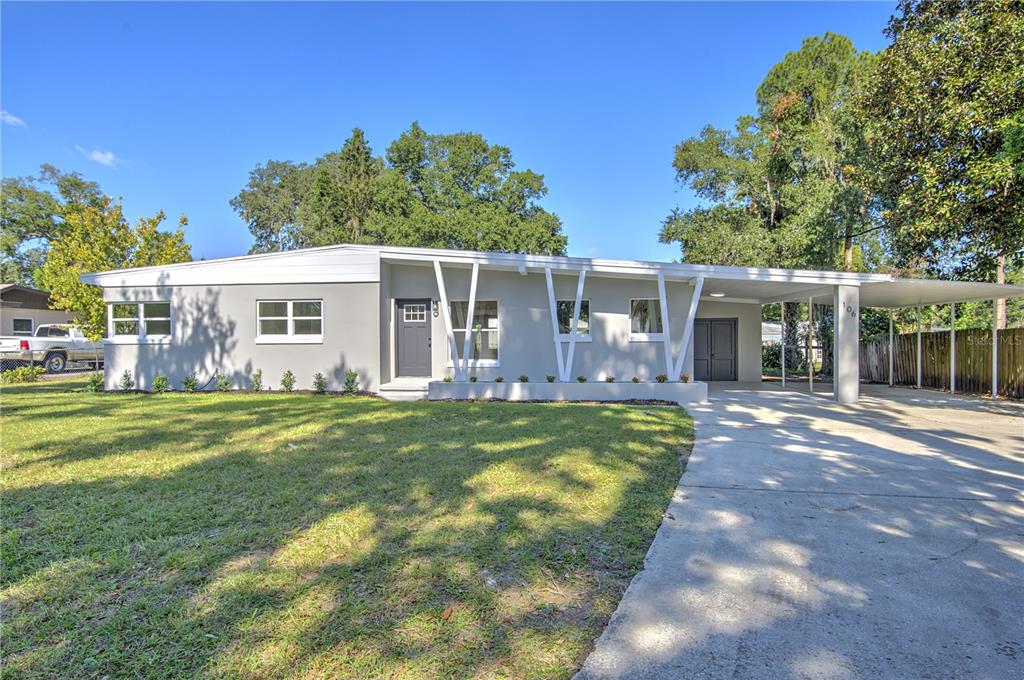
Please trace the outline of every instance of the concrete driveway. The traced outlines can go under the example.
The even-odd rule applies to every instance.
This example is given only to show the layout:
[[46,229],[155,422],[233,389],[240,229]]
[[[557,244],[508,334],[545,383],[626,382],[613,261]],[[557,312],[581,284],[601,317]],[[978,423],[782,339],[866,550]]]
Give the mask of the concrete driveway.
[[697,421],[697,443],[647,559],[577,678],[1024,678],[1024,407],[930,392],[868,387],[860,403],[850,406],[760,384],[713,389],[709,406],[691,409]]

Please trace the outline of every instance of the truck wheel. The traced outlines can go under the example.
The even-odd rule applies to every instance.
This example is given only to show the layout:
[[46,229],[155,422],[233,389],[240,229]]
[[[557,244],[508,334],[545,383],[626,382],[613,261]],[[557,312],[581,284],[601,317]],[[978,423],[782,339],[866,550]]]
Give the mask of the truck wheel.
[[44,360],[44,366],[47,373],[54,374],[62,373],[66,367],[66,356],[61,353],[51,353],[46,356]]

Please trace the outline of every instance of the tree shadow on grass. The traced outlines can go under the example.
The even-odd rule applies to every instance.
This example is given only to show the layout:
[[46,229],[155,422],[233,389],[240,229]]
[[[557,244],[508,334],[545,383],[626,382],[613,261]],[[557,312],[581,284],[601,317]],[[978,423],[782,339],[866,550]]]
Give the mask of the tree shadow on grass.
[[[469,675],[566,676],[576,668],[642,560],[679,475],[678,453],[692,442],[692,431],[680,410],[613,406],[416,403],[396,404],[374,400],[272,395],[137,397],[113,401],[109,395],[91,395],[87,406],[108,409],[92,426],[83,424],[72,438],[65,432],[40,432],[19,447],[12,464],[24,480],[5,493],[4,654],[10,669],[28,674],[187,676],[202,674],[265,677],[316,675]],[[47,423],[37,399],[5,413],[9,423]]]

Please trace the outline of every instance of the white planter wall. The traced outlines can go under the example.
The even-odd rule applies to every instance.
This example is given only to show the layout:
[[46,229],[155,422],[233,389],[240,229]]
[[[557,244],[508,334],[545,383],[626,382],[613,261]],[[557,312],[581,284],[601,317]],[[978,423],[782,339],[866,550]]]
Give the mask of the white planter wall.
[[649,382],[619,382],[555,383],[517,382],[451,382],[435,381],[428,384],[428,396],[429,400],[458,399],[499,399],[513,401],[542,400],[563,401],[613,401],[654,399],[677,402],[681,404],[702,403],[707,401],[707,384],[700,382],[669,382],[665,383]]

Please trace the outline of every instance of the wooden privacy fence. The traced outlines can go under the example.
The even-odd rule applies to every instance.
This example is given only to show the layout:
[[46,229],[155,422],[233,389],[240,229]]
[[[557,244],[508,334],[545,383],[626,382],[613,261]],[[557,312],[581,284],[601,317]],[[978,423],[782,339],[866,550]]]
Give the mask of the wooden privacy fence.
[[[956,392],[991,393],[992,357],[992,331],[987,329],[956,330]],[[999,330],[998,343],[998,390],[1000,395],[1016,399],[1024,399],[1024,328]],[[948,390],[950,374],[950,333],[946,331],[921,332],[922,362],[921,386],[929,388]],[[866,382],[889,383],[889,337],[881,337],[873,340],[861,342],[860,351],[860,378]],[[899,385],[916,385],[916,333],[900,334],[894,338],[894,384]]]

